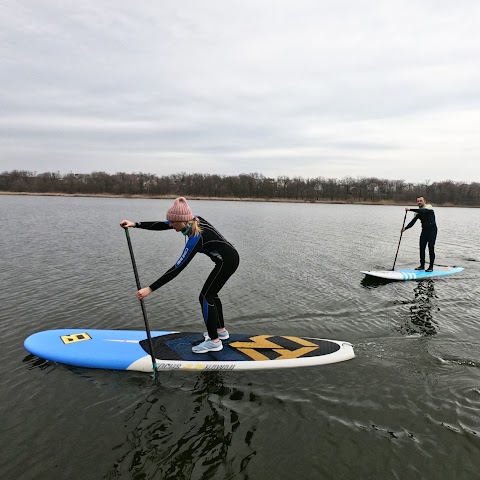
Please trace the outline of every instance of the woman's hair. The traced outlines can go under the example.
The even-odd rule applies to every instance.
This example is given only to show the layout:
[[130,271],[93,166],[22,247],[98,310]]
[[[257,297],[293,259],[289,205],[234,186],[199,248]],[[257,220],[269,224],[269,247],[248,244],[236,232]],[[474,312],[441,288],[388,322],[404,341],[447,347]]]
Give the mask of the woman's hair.
[[190,231],[193,237],[201,234],[202,232],[202,228],[200,227],[199,220],[195,217],[194,219],[188,222],[183,222],[183,227],[187,229],[188,225],[192,226]]

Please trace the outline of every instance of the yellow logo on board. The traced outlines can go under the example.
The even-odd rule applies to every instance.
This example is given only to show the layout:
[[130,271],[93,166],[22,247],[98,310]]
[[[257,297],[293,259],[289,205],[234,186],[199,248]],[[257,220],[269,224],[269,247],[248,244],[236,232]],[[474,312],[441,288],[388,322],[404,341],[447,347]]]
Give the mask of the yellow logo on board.
[[90,334],[86,333],[75,333],[77,334],[65,335],[60,337],[64,344],[69,344],[87,340],[91,340]]
[[318,345],[302,338],[289,336],[283,336],[283,338],[299,344],[299,348],[292,350],[288,349],[269,340],[268,339],[273,337],[270,335],[259,335],[248,338],[251,341],[242,341],[232,342],[229,346],[237,349],[254,360],[271,360],[258,350],[272,350],[278,354],[275,360],[299,358],[310,353],[320,347]]

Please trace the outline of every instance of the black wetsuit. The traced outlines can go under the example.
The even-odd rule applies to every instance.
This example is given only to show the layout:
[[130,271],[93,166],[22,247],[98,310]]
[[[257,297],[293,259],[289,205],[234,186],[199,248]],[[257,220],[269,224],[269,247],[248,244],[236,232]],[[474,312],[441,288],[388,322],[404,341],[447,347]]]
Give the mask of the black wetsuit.
[[429,268],[433,268],[435,257],[435,253],[434,248],[438,231],[435,219],[434,209],[429,206],[416,209],[410,209],[410,211],[417,213],[412,220],[404,229],[408,229],[412,227],[419,218],[422,225],[422,230],[420,238],[420,265],[423,269],[425,265],[425,253],[426,247],[428,244],[430,265]]
[[[215,263],[215,267],[208,277],[201,291],[199,298],[202,309],[202,314],[207,327],[208,334],[211,339],[218,338],[217,329],[224,328],[223,309],[218,293],[230,277],[236,270],[239,264],[239,256],[237,251],[207,220],[197,216],[202,233],[195,236],[190,236],[183,251],[174,266],[149,286],[154,291],[174,279],[190,262],[197,253],[202,253],[206,255]],[[137,228],[159,231],[172,229],[169,221],[158,221],[156,222],[141,222],[136,224]]]

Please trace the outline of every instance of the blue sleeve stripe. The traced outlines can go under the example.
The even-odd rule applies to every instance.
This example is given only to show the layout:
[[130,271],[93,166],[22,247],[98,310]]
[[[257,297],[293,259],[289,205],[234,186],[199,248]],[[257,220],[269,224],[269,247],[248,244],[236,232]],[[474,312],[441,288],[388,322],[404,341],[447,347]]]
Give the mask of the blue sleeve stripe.
[[181,267],[188,262],[191,258],[192,253],[197,245],[201,238],[201,235],[196,235],[198,236],[194,236],[190,237],[181,255],[175,264],[175,268],[177,268],[177,269]]

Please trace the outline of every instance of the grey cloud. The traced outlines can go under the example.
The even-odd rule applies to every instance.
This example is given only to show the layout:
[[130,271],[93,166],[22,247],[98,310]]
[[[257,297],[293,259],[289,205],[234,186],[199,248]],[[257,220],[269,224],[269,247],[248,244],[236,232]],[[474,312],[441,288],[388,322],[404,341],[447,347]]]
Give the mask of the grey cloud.
[[[61,161],[111,171],[121,165],[124,171],[172,171],[189,169],[209,173],[256,171],[261,173],[314,176],[326,171],[340,178],[343,174],[391,177],[404,170],[424,176],[417,163],[422,158],[422,167],[443,179],[452,175],[479,176],[476,164],[480,142],[470,126],[480,120],[480,69],[476,60],[480,41],[478,26],[480,7],[476,2],[457,3],[421,1],[394,2],[312,1],[219,2],[136,1],[61,3],[45,0],[40,3],[6,1],[0,6],[0,152],[3,170],[40,162],[46,170],[56,170]],[[461,157],[465,174],[447,169],[451,159]]]

